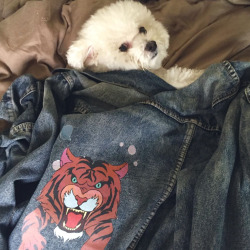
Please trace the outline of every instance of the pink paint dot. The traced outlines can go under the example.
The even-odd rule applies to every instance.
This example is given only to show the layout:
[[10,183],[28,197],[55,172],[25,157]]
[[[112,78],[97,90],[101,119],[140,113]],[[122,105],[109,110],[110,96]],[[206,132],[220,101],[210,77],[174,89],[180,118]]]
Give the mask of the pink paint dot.
[[52,167],[56,172],[59,168],[60,170],[60,160],[57,160],[52,163]]
[[134,161],[133,164],[134,166],[138,166],[138,161]]
[[124,142],[120,142],[119,146],[122,147],[124,146]]
[[131,145],[130,147],[129,145],[128,152],[130,155],[134,155],[136,153],[136,149],[134,145]]

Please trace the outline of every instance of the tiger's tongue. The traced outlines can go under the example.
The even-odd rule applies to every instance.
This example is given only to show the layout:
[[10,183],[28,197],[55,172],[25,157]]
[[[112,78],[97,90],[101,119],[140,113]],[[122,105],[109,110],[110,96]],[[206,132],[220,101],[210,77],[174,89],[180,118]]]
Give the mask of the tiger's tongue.
[[76,227],[80,222],[83,216],[84,215],[78,214],[73,213],[75,212],[69,212],[67,215],[67,220],[66,225],[68,228],[72,228],[72,229]]

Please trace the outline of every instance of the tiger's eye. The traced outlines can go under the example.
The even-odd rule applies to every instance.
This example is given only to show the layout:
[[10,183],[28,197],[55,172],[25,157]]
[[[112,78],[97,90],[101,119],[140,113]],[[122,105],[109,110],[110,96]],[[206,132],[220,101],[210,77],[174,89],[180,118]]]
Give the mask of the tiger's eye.
[[128,45],[125,43],[123,43],[119,48],[120,51],[122,52],[126,52],[128,49]]
[[74,175],[72,178],[72,182],[75,183],[77,183],[77,179]]
[[98,189],[102,187],[102,183],[100,182],[96,184],[95,187],[98,188]]
[[147,31],[144,27],[140,27],[139,29],[139,33],[141,33],[146,34],[147,32]]

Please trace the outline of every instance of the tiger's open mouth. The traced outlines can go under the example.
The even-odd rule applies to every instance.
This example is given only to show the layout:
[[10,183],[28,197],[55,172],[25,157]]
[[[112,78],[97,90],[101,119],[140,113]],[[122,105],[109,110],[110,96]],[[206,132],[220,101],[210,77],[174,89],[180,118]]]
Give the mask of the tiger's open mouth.
[[87,212],[80,209],[73,208],[69,208],[65,207],[62,217],[62,218],[58,225],[60,229],[70,233],[75,232],[81,232],[83,229],[90,212]]
[[91,213],[97,209],[100,205],[102,201],[102,197],[101,193],[97,190],[90,190],[84,193],[82,193],[80,188],[74,185],[67,185],[63,190],[61,194],[63,204],[63,212],[62,212],[60,221],[57,226],[62,230],[68,233],[75,233],[82,232],[87,221]]

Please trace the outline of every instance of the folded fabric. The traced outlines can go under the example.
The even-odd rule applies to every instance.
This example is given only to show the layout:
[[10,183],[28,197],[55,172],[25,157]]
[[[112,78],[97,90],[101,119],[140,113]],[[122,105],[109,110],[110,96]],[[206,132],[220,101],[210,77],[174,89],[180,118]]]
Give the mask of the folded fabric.
[[[57,68],[62,68],[67,66],[65,55],[71,43],[75,40],[82,25],[97,9],[114,1],[110,0],[97,1],[87,0],[76,0],[72,1],[58,0],[29,1],[25,0],[0,1],[0,12],[2,11],[2,19],[0,23],[0,99],[14,79],[23,74],[31,74],[40,80],[50,76],[52,71]],[[236,6],[225,0],[221,1],[199,1],[195,4],[191,4],[186,0],[172,1],[161,0],[157,1],[148,1],[147,5],[155,16],[168,30],[170,34],[170,46],[168,50],[168,56],[164,62],[163,67],[169,68],[175,65],[191,68],[203,69],[214,63],[220,62],[224,60],[231,60],[250,61],[250,39],[249,35],[250,23],[249,6]]]
[[250,0],[229,0],[227,1],[236,5],[250,5]]

